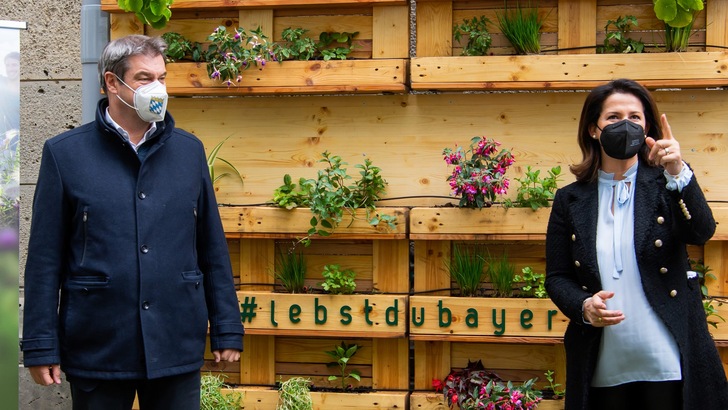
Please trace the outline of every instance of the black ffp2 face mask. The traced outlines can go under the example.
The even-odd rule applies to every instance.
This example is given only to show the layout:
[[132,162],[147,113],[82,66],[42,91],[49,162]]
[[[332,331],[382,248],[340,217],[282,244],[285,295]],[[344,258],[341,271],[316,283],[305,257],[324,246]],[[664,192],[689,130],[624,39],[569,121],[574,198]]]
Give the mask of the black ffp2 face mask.
[[622,160],[631,158],[639,152],[643,145],[645,140],[645,134],[642,126],[629,120],[624,120],[605,126],[601,131],[600,142],[605,153],[609,156],[613,158]]

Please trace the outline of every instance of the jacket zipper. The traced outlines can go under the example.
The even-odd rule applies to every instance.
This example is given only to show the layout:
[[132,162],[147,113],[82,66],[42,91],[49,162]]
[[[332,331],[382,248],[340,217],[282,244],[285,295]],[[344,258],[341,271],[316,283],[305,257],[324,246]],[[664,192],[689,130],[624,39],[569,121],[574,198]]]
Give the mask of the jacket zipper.
[[82,218],[83,240],[83,250],[80,265],[84,264],[87,247],[88,238],[87,231],[88,211],[84,210],[83,213]]
[[193,227],[193,242],[192,240],[193,246],[193,255],[197,255],[196,243],[197,227],[197,208],[193,207],[194,224]]

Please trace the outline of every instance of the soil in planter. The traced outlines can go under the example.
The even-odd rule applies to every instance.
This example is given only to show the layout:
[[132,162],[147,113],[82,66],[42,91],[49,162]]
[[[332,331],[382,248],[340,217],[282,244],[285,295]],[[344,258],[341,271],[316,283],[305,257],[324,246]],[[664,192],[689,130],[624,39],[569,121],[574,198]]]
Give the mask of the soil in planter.
[[[375,391],[372,387],[366,386],[351,387],[346,389],[343,389],[339,387],[322,386],[310,385],[310,392],[322,392],[345,393],[370,393]],[[276,389],[280,389],[280,383],[276,383]]]

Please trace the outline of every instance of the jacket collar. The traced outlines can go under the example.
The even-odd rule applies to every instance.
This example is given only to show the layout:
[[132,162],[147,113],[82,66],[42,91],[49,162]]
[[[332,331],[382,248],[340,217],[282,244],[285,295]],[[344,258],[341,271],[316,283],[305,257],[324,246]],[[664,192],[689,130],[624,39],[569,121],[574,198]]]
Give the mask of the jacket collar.
[[[125,139],[116,131],[114,127],[107,123],[105,117],[106,109],[109,107],[108,98],[102,98],[98,103],[96,113],[96,123],[99,130],[106,135],[114,136],[123,140]],[[168,138],[170,137],[175,127],[175,122],[170,113],[166,111],[164,120],[156,123],[158,129],[147,139],[149,140],[156,139],[162,143]]]

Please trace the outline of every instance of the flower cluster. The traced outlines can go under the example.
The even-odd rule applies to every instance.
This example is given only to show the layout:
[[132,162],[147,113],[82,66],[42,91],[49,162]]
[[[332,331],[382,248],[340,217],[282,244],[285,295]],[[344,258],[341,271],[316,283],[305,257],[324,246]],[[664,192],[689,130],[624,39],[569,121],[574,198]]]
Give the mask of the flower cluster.
[[458,407],[462,410],[484,409],[489,410],[535,410],[542,399],[541,392],[534,389],[535,379],[528,380],[523,385],[516,387],[510,381],[505,383],[495,374],[484,369],[481,361],[470,362],[466,368],[461,370],[453,370],[444,381],[433,379],[433,387],[438,391],[442,391],[446,401],[451,409]]
[[220,26],[212,32],[208,39],[211,43],[207,50],[208,72],[211,79],[217,79],[225,83],[230,87],[235,82],[239,83],[242,79],[241,72],[253,66],[265,67],[267,61],[279,61],[280,48],[276,43],[270,42],[260,28],[249,33],[244,29],[239,27],[232,33],[228,32],[224,26]]
[[494,140],[483,137],[474,137],[471,141],[469,148],[465,151],[460,147],[456,145],[456,149],[447,148],[443,150],[444,159],[447,164],[456,166],[447,180],[452,190],[452,195],[461,197],[459,207],[477,208],[490,207],[495,200],[496,195],[505,195],[509,186],[509,180],[504,177],[506,170],[516,161],[510,151],[505,149],[498,150],[500,143]]

